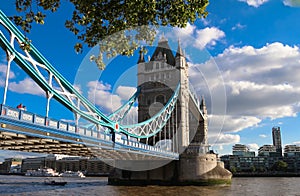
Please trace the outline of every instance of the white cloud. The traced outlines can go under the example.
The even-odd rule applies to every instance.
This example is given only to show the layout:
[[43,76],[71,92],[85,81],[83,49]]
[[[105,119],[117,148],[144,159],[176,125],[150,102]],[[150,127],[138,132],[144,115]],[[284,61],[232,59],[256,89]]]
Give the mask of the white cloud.
[[[6,75],[7,65],[1,65],[0,63],[0,77],[5,79],[6,77]],[[9,79],[11,79],[15,78],[15,73],[10,70],[9,75]]]
[[206,18],[202,18],[199,20],[201,20],[204,26],[208,26],[210,23],[210,21]]
[[[174,28],[174,30],[170,33],[167,36],[171,38],[176,39],[182,40],[181,45],[184,47],[191,45],[202,50],[206,47],[216,45],[216,42],[220,40],[221,38],[225,37],[225,33],[221,30],[215,27],[207,27],[203,29],[199,29],[194,25],[189,24],[191,23],[187,23],[187,26],[184,28]],[[208,24],[207,22],[206,25]]]
[[94,103],[95,104],[102,107],[105,111],[109,113],[115,110],[121,106],[121,98],[118,96],[110,93],[109,91],[111,88],[112,87],[108,84],[103,84],[102,82],[94,81],[90,81],[87,86],[89,87],[88,94],[88,99]]
[[300,1],[298,0],[283,0],[283,4],[286,6],[295,7],[300,7]]
[[26,94],[39,95],[44,96],[45,94],[45,92],[30,78],[24,78],[26,79],[16,82],[10,82],[9,85],[9,90],[22,94]]
[[[216,109],[215,111],[216,106],[211,105],[212,93],[216,89],[225,87],[227,103],[227,110],[222,131],[227,132],[237,132],[249,127],[258,126],[263,119],[273,119],[296,116],[300,109],[300,49],[296,46],[283,45],[282,43],[275,42],[264,46],[260,48],[255,48],[251,46],[237,47],[232,46],[224,50],[224,52],[202,64],[190,64],[190,71],[189,69],[190,80],[199,91],[200,95],[204,94],[206,98],[209,111],[212,114],[210,118],[222,118]],[[209,131],[215,133],[219,133],[219,129],[209,124]],[[223,80],[218,80],[215,73],[218,71],[222,72]],[[218,64],[219,70],[212,69],[214,64]]]
[[236,134],[225,134],[221,133],[219,134],[213,135],[209,137],[209,144],[214,145],[224,145],[235,144],[240,142],[240,136]]
[[[262,120],[254,116],[235,116],[226,114],[225,117],[220,115],[209,115],[209,121],[215,120],[216,122],[220,122],[218,123],[209,123],[209,133],[211,133],[215,134],[221,132],[219,131],[228,132],[233,133],[238,132],[246,128],[249,128],[254,126],[258,126],[258,125],[261,121]],[[220,126],[223,129],[221,130],[220,130]],[[224,122],[223,120],[224,117]]]
[[[293,142],[292,145],[300,145],[300,141],[295,141],[297,142]],[[285,144],[288,145],[290,144]]]
[[175,27],[174,30],[175,35],[179,38],[183,40],[184,40],[184,38],[188,36],[192,36],[193,35],[196,28],[196,26],[194,25],[189,24],[191,23],[187,23],[186,27],[182,28]]
[[240,0],[238,1],[245,2],[250,6],[257,7],[258,7],[267,2],[269,1],[267,0]]
[[259,145],[255,143],[251,143],[246,145],[250,148],[251,151],[257,151],[259,149]]
[[245,25],[243,25],[239,23],[236,24],[236,25],[232,27],[232,30],[243,29],[247,26]]
[[111,90],[111,85],[109,84],[103,84],[102,82],[96,81],[91,81],[86,85],[90,88],[88,89],[95,90],[105,90],[103,91]]
[[119,86],[116,91],[116,94],[111,93],[111,85],[107,84],[102,83],[104,82],[94,81],[90,81],[87,85],[88,89],[89,87],[88,94],[88,99],[94,103],[95,104],[101,107],[106,113],[110,113],[118,109],[126,101],[135,93],[136,89],[135,87],[123,86]]
[[81,94],[82,94],[81,87],[80,85],[74,84],[73,86],[75,90],[76,90]]
[[298,111],[298,109],[295,104],[297,104],[300,97],[300,80],[298,76],[300,73],[300,68],[299,64],[300,60],[300,54],[298,46],[293,47],[279,43],[272,43],[258,49],[248,46],[237,48],[231,47],[215,58],[216,63],[222,68],[227,91],[228,105],[229,113],[253,115],[260,117],[266,118],[268,117],[273,119],[281,117],[291,116],[295,116]]
[[257,126],[261,121],[262,120],[254,116],[235,116],[227,115],[224,121],[229,123],[225,123],[223,127],[224,130],[230,132],[238,132],[246,128],[253,127],[253,126]]
[[120,97],[123,100],[129,100],[133,95],[136,91],[136,88],[135,87],[123,86],[118,86],[116,92]]
[[193,37],[197,28],[195,25],[192,25],[189,23],[188,22],[185,28],[181,28],[175,27],[172,32],[168,33],[167,36],[168,37],[172,39],[177,41],[179,38],[181,46],[184,47],[189,46],[187,45],[192,45]]
[[268,136],[264,134],[260,134],[259,137],[264,138],[266,138]]
[[222,31],[215,27],[206,27],[205,29],[197,30],[196,31],[196,41],[194,46],[197,48],[202,49],[203,49],[207,46],[212,46],[216,45],[216,41],[217,41],[222,38],[225,37],[225,33]]

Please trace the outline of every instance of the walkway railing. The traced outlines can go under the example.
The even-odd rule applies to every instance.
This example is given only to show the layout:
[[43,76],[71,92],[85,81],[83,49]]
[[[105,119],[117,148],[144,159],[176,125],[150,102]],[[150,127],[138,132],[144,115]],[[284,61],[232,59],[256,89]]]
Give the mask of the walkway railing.
[[[76,134],[83,136],[107,141],[112,142],[112,134],[106,134],[90,129],[79,126],[77,126],[73,123],[57,120],[42,116],[26,111],[0,104],[0,117],[8,119],[16,120],[22,122],[33,124],[38,126],[42,126],[49,129],[54,129],[58,131],[63,131]],[[174,157],[178,156],[179,154],[168,151],[159,148],[135,141],[128,140],[123,138],[121,134],[116,133],[115,144],[133,148],[136,150],[141,149],[153,152],[156,152]]]

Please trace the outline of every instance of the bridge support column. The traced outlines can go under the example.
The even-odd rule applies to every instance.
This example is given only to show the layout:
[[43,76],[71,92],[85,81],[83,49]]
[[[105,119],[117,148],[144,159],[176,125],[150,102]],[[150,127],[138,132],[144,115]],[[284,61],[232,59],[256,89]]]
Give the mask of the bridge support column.
[[[116,168],[110,175],[108,179],[108,184],[113,185],[203,185],[222,184],[226,184],[231,182],[232,173],[225,169],[222,163],[217,161],[217,154],[211,154],[193,155],[184,153],[180,158],[180,160],[172,161],[165,165],[161,167],[155,169],[144,171],[134,171],[118,169]],[[127,163],[128,168],[132,168],[132,165],[137,164],[133,161]],[[155,164],[155,161],[146,161],[150,164]],[[122,166],[126,167],[126,163]]]

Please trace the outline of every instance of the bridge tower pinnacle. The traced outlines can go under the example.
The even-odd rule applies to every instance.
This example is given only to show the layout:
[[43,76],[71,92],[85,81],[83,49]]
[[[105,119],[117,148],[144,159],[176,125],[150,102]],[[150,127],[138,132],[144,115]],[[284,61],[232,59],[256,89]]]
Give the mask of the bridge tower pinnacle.
[[[207,109],[205,99],[203,95],[202,97],[200,107],[201,112],[202,110],[204,120],[203,121],[203,142],[206,146],[208,143],[208,137],[207,139],[208,131],[208,122],[207,124],[208,116]],[[208,152],[208,149],[207,150]]]
[[189,134],[189,88],[188,69],[188,65],[186,61],[186,59],[181,48],[180,42],[178,39],[178,46],[175,58],[175,67],[179,70],[179,74],[180,80],[179,79],[180,85],[180,93],[179,97],[180,103],[180,112],[181,110],[180,117],[181,121],[179,129],[179,138],[181,138],[179,141],[179,146],[181,146],[185,148],[189,145],[190,141]]

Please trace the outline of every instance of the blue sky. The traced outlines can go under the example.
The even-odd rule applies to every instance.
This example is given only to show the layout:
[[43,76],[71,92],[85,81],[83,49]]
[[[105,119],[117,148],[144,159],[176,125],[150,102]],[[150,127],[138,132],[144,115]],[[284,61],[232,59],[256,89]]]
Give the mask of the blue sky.
[[[217,1],[211,0],[207,9],[209,13],[207,18],[197,20],[194,24],[190,24],[184,29],[175,29],[173,34],[177,35],[186,51],[196,51],[204,50],[210,54],[211,58],[204,62],[196,62],[189,58],[191,80],[197,85],[200,80],[195,68],[200,67],[202,73],[208,73],[205,78],[210,90],[224,87],[226,94],[226,113],[217,113],[210,114],[210,119],[220,119],[224,123],[222,129],[211,122],[209,130],[209,139],[212,149],[221,154],[231,153],[231,147],[236,143],[247,144],[252,150],[257,150],[259,146],[272,143],[271,130],[273,126],[281,126],[283,145],[290,144],[300,144],[300,121],[299,117],[300,105],[300,22],[300,0],[227,0]],[[135,74],[134,65],[137,59],[136,55],[130,58],[124,57],[119,57],[113,60],[104,72],[97,71],[94,65],[87,62],[88,55],[93,51],[85,46],[82,54],[75,54],[73,47],[76,42],[75,36],[64,27],[64,21],[72,15],[72,6],[64,2],[58,12],[48,15],[44,25],[34,25],[29,37],[35,46],[55,67],[64,76],[72,83],[84,85],[81,80],[85,81],[87,91],[85,95],[89,98],[89,90],[97,90],[95,102],[99,107],[106,111],[113,110],[135,90],[134,85],[136,81],[133,79],[129,82],[120,76],[124,73]],[[30,79],[16,66],[12,66],[13,75],[10,81],[10,89],[7,104],[14,107],[20,102],[24,103],[30,111],[44,115],[46,101],[42,92],[38,90]],[[72,114],[53,101],[51,107],[50,114],[55,118],[72,119]],[[15,14],[13,1],[1,2],[0,9],[8,16]],[[4,52],[0,51],[0,85],[3,86],[5,66],[5,59]],[[216,65],[223,78],[222,86],[213,76],[210,76],[212,64]],[[212,95],[200,85],[199,95],[207,95],[208,103],[212,102]],[[107,95],[116,103],[113,107],[105,102]],[[186,37],[193,38],[193,48],[189,47]],[[93,74],[86,78],[83,70]],[[171,33],[166,33],[167,38],[172,39]],[[97,89],[90,89],[97,82]],[[0,98],[2,101],[3,88],[1,88]],[[176,50],[176,44],[171,44],[172,48]],[[192,56],[192,52],[186,55]],[[123,66],[117,62],[122,62]],[[63,112],[57,113],[58,110]]]

